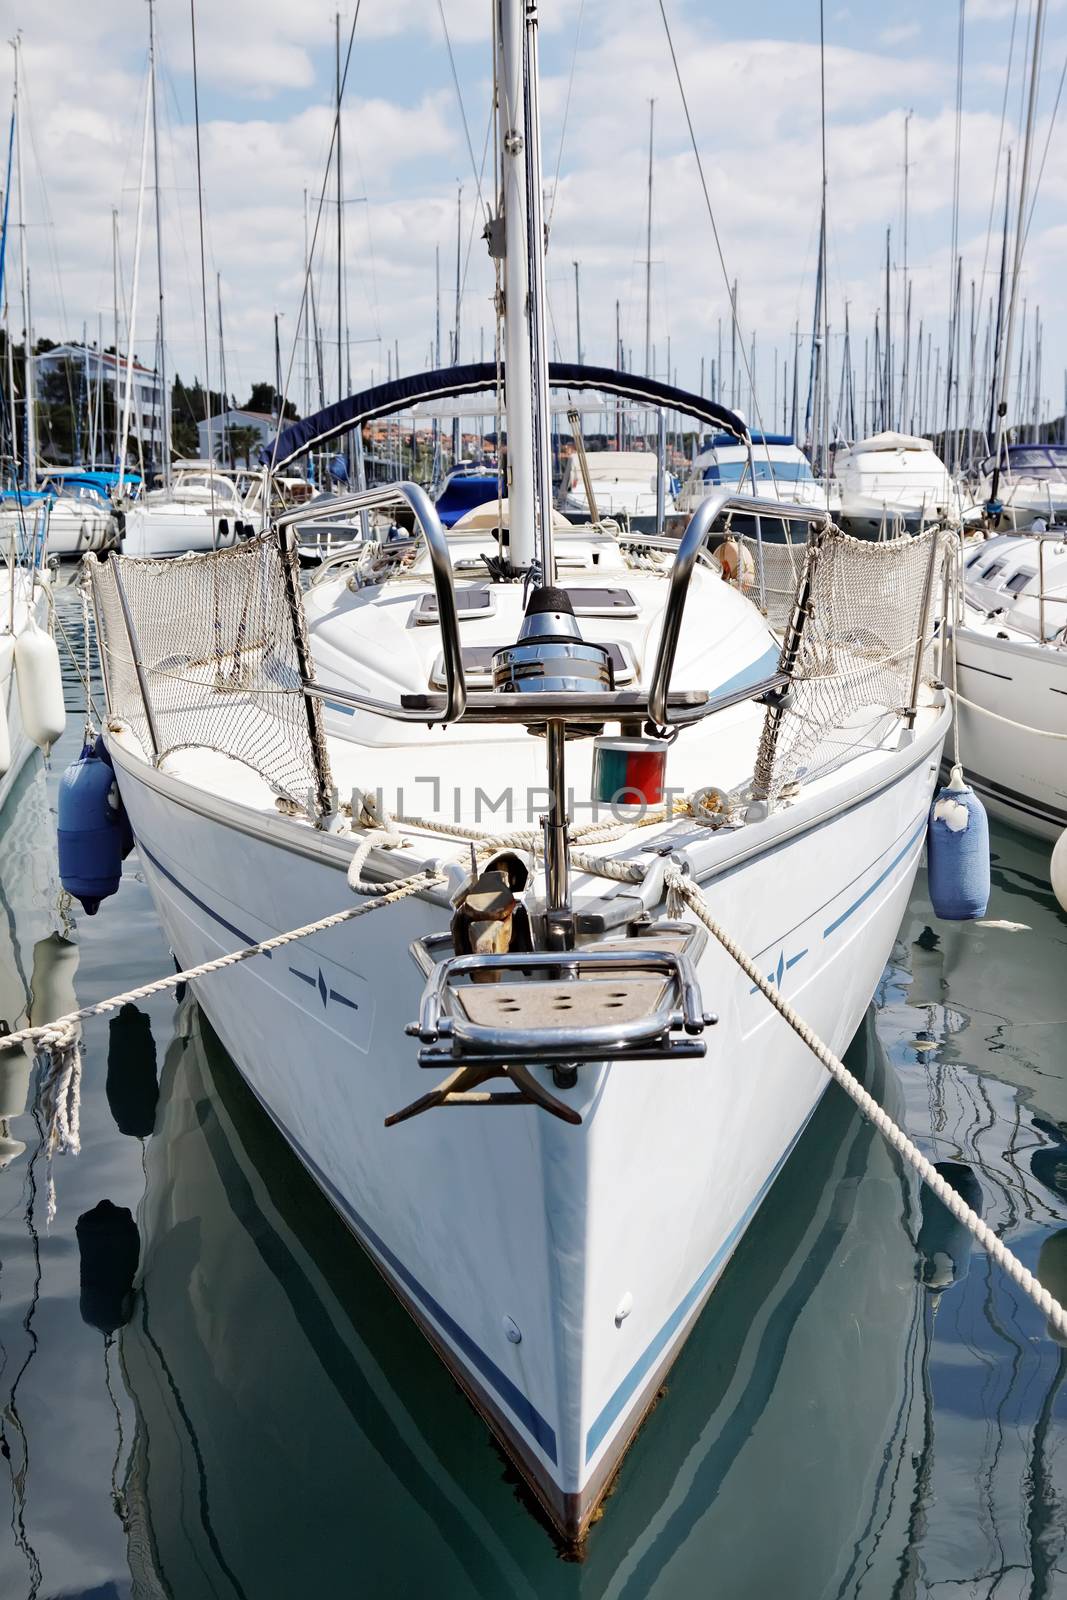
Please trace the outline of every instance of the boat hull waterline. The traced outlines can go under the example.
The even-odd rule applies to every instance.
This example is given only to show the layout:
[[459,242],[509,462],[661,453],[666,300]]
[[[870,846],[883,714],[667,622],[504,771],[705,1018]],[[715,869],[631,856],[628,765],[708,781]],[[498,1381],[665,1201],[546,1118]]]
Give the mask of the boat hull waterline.
[[[829,1082],[822,1068],[712,939],[696,965],[705,1003],[719,1015],[703,1062],[600,1064],[584,1068],[566,1099],[584,1120],[572,1128],[527,1105],[502,1117],[479,1110],[432,1112],[387,1131],[383,1119],[433,1086],[403,1030],[417,1012],[424,976],[408,951],[412,942],[448,927],[445,898],[416,897],[196,984],[197,997],[255,1094],[369,1253],[495,1433],[566,1538],[580,1538],[713,1287]],[[927,811],[946,727],[941,715],[861,803],[833,810],[752,857],[750,829],[735,834],[745,867],[726,858],[704,885],[715,912],[831,1048],[843,1052],[863,1019],[902,916],[923,846]],[[325,840],[288,849],[187,783],[146,766],[111,743],[150,892],[178,961],[185,967],[352,904],[341,857]]]

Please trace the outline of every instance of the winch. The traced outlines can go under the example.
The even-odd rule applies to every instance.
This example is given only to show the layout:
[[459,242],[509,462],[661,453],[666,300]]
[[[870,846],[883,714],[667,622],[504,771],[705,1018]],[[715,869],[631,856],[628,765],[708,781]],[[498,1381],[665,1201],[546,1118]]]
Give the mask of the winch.
[[542,693],[611,691],[614,687],[614,671],[609,651],[605,646],[584,642],[566,590],[550,587],[538,587],[531,593],[516,644],[496,650],[493,657],[493,684],[496,691]]

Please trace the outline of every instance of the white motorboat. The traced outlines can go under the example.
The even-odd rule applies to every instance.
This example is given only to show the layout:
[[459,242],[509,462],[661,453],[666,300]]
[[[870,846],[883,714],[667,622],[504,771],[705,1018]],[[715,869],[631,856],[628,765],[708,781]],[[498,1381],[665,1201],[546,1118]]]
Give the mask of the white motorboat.
[[[826,1074],[714,939],[671,896],[668,866],[699,884],[720,918],[837,1052],[857,1030],[892,946],[921,851],[949,710],[923,663],[944,541],[938,532],[874,547],[817,524],[805,549],[799,601],[781,646],[758,609],[703,560],[714,521],[737,507],[725,489],[703,501],[673,555],[625,548],[603,527],[552,534],[535,4],[498,0],[505,301],[522,312],[507,319],[508,527],[444,535],[427,495],[410,483],[350,495],[330,515],[408,506],[417,537],[363,546],[301,599],[292,529],[308,508],[281,516],[272,536],[182,563],[89,560],[110,710],[107,741],[153,899],[182,966],[353,907],[353,891],[396,880],[395,899],[286,948],[197,983],[196,993],[247,1082],[477,1406],[566,1538],[581,1537],[674,1358],[822,1095]],[[754,507],[808,526],[811,509],[774,500]],[[337,405],[323,420],[323,442],[352,425]]]
[[839,488],[842,527],[860,537],[879,538],[914,532],[943,520],[958,520],[963,508],[958,488],[928,440],[887,430],[836,452],[833,471]]
[[[835,518],[840,509],[840,495],[836,482],[816,479],[807,458],[791,436],[753,433],[751,451],[729,434],[714,436],[695,459],[677,498],[677,511],[692,514],[708,493],[728,484],[738,496],[747,493],[765,500],[779,499],[811,507],[813,515],[828,513]],[[796,529],[786,520],[760,517],[760,538],[777,542],[796,537]],[[755,521],[751,515],[735,514],[731,519],[732,531],[749,537],[755,533]]]
[[955,629],[960,751],[970,781],[994,814],[1026,831],[1055,840],[1067,825],[1067,758],[1063,752],[1067,729],[1067,537],[1055,530],[1024,535],[1000,535],[966,550],[963,606]]
[[128,504],[122,513],[121,547],[124,554],[148,557],[174,556],[229,547],[246,531],[256,531],[257,523],[247,510],[233,478],[207,462],[175,462],[173,483],[150,491]]
[[[657,512],[657,457],[652,451],[585,451],[585,460],[595,502],[595,512],[591,510],[578,455],[574,454],[567,459],[557,498],[558,509],[570,520],[588,521],[591,516],[624,519],[629,522],[654,522]],[[662,469],[664,507],[669,514],[674,508],[677,483],[670,473]]]
[[[1067,444],[1016,444],[1005,447],[998,481],[996,499],[999,505],[993,524],[1002,531],[1025,531],[1039,518],[1048,525],[1067,524]],[[990,456],[982,465],[982,503],[987,506],[992,496],[992,484],[995,456]]]

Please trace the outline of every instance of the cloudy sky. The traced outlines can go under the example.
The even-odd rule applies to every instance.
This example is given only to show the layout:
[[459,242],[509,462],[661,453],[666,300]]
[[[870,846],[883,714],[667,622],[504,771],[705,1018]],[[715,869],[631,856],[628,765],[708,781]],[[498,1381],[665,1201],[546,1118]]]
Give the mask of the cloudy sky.
[[[544,163],[552,220],[549,273],[553,336],[564,359],[575,356],[574,260],[580,261],[582,342],[588,360],[612,362],[617,300],[624,344],[642,365],[648,100],[656,99],[652,328],[659,375],[671,365],[683,387],[709,381],[721,321],[729,369],[728,300],[656,0],[545,0],[542,35]],[[492,348],[491,277],[476,223],[477,192],[436,0],[361,0],[343,122],[347,317],[353,385],[384,375],[394,348],[403,372],[428,365],[435,330],[435,246],[440,246],[445,350],[454,320],[457,183],[463,183],[461,352],[466,360]],[[211,322],[211,383],[218,384],[214,283],[221,274],[228,386],[240,395],[273,371],[273,315],[279,311],[284,365],[294,341],[303,279],[305,190],[313,223],[332,129],[335,12],[322,0],[230,0],[197,9],[203,175]],[[755,332],[758,397],[769,427],[775,379],[800,323],[805,355],[812,314],[820,200],[818,7],[814,0],[758,0],[744,7],[666,0],[729,276],[739,281],[739,317],[746,346]],[[913,334],[920,316],[944,348],[949,290],[958,0],[826,1],[830,316],[836,371],[847,299],[858,374],[884,288],[885,230],[890,227],[894,336],[901,341],[905,113],[910,115],[908,272],[913,284]],[[21,27],[26,91],[26,199],[35,331],[54,337],[95,333],[99,314],[112,341],[111,208],[118,207],[125,298],[130,297],[147,50],[145,0],[2,0],[6,35]],[[1018,150],[1031,0],[966,0],[959,236],[967,303],[973,278],[980,310],[995,291],[1002,185],[989,234],[999,144]],[[203,375],[189,0],[157,0],[161,190],[164,234],[168,366],[186,378]],[[1049,145],[1027,245],[1022,293],[1044,318],[1043,391],[1054,414],[1062,413],[1067,336],[1067,105],[1050,121],[1067,49],[1067,3],[1049,4],[1034,168]],[[489,0],[442,0],[475,157],[482,162],[490,84]],[[323,215],[314,271],[329,400],[337,395],[335,212]],[[152,195],[148,196],[135,347],[150,359],[156,319]],[[294,362],[291,394],[305,408],[303,349]],[[340,20],[344,47],[352,22],[351,4]],[[1001,133],[1013,19],[1014,46]]]

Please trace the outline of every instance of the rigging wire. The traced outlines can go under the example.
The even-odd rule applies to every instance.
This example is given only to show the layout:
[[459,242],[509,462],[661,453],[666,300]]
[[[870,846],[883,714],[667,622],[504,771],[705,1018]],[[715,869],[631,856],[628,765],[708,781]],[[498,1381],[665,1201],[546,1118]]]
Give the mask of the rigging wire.
[[740,356],[753,398],[756,419],[761,432],[765,432],[753,375],[750,367],[747,349],[736,313],[729,275],[715,217],[703,164],[698,145],[665,5],[665,0],[658,0],[659,6],[696,164],[731,310],[732,325],[736,333]]
[[[190,15],[192,54],[192,75],[194,110],[200,265],[201,279],[201,301],[205,367],[204,376],[204,415],[207,443],[207,457],[213,460],[214,456],[211,422],[210,360],[208,326],[202,173],[198,81],[197,44],[195,0],[190,0]],[[211,493],[213,539],[215,534],[214,511],[214,474],[209,474]],[[163,420],[166,427],[167,406],[165,394],[163,400]],[[222,409],[225,410],[225,396],[220,396]]]
[[558,190],[562,159],[566,135],[578,52],[585,5],[585,0],[580,0],[578,15],[575,27],[574,44],[572,54],[558,150],[553,182],[552,195],[545,228],[546,236],[546,254],[551,233]]
[[[994,174],[999,174],[1003,147],[1007,100],[1009,95],[1016,28],[1018,16],[1019,0],[1015,0],[1009,42],[1008,57],[1006,70],[994,169]],[[992,237],[997,185],[996,179],[992,187],[986,234],[986,240],[980,279],[984,289]]]
[[445,42],[470,162],[477,189],[478,199],[487,223],[489,219],[489,211],[483,195],[480,175],[475,161],[467,117],[460,85],[450,36],[444,9],[443,0],[437,0],[438,9],[444,34]]
[[282,430],[282,424],[300,336],[299,331],[306,309],[315,251],[339,130],[341,104],[350,66],[355,33],[363,0],[356,0],[336,107],[324,171],[304,276],[300,306],[294,326],[296,330],[290,351],[279,408],[279,427],[274,439],[268,474],[273,474]]
[[[476,233],[478,218],[477,210],[473,210],[471,224],[468,236],[461,281],[461,298],[465,296],[471,256]],[[495,121],[495,109],[491,101],[482,155],[481,168],[481,177],[484,174],[492,128]]]
[[1065,58],[1053,106],[1046,140],[1034,185],[1033,194],[1024,232],[1024,246],[1028,238],[1031,224],[1036,207],[1037,199],[1059,107],[1067,71],[1067,58]]

